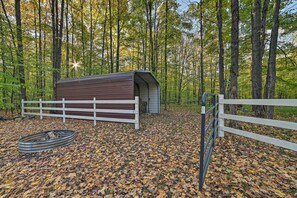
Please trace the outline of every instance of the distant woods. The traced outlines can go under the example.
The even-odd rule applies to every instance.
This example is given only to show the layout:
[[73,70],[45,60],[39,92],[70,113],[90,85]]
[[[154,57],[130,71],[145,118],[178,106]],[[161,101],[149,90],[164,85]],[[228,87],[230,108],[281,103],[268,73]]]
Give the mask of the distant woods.
[[[98,75],[115,72],[123,72],[133,70],[151,70],[161,83],[162,99],[165,109],[169,109],[171,104],[198,104],[203,92],[222,93],[228,98],[297,98],[297,83],[295,78],[297,74],[296,27],[295,22],[297,5],[288,0],[259,0],[249,1],[227,0],[214,0],[180,4],[175,0],[54,0],[33,0],[29,1],[11,0],[1,0],[0,33],[1,41],[0,52],[0,108],[6,110],[18,109],[21,98],[35,100],[39,98],[48,99],[54,99],[56,92],[55,85],[58,80],[66,78],[74,78],[91,75]],[[256,115],[272,117],[274,108],[252,107]],[[230,107],[231,112],[236,113],[236,107]]]

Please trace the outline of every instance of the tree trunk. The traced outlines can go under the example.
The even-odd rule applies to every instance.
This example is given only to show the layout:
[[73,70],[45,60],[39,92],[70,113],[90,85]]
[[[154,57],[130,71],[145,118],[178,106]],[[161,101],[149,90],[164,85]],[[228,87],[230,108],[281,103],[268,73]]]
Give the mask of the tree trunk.
[[[43,33],[43,65],[46,65],[46,53],[47,55],[46,51],[47,47],[46,32],[47,32],[44,28]],[[44,88],[43,92],[43,96],[45,99],[46,93],[46,75],[45,68],[43,67],[41,68],[42,72],[42,87]],[[48,25],[45,23],[47,22],[48,14],[48,9],[46,9],[45,13],[44,24],[44,25]],[[47,3],[46,6],[47,7]]]
[[[2,1],[4,0],[1,0],[1,3],[2,9],[4,13],[5,18],[9,27],[10,35],[11,35],[12,43],[15,50],[17,48],[13,31],[12,26],[7,14],[4,2]],[[11,64],[12,62],[14,66],[13,68],[13,72],[12,76],[15,77],[16,77],[16,70],[15,61],[13,53],[13,50],[11,45],[9,45],[9,50],[11,58]],[[14,97],[15,92],[12,88],[10,99],[11,106],[10,110],[11,108],[11,113],[13,113],[13,109]],[[13,84],[15,84],[14,82]]]
[[[238,0],[232,0],[231,3],[232,22],[231,33],[231,57],[230,78],[230,85],[229,98],[232,99],[237,99],[238,97],[238,71],[239,45],[239,4]],[[237,110],[236,105],[230,105],[230,108],[231,114],[236,114]],[[235,126],[234,122],[231,122],[231,126]]]
[[133,38],[131,52],[129,56],[132,57],[132,61],[131,66],[132,64],[132,70],[134,70],[134,53],[135,43],[135,39]]
[[64,0],[62,0],[61,3],[60,23],[60,27],[58,33],[59,37],[57,38],[58,40],[58,55],[57,60],[58,76],[57,80],[60,80],[61,72],[60,74],[61,66],[62,49],[63,27],[64,21]]
[[107,69],[108,68],[107,72],[110,72],[111,68],[110,63],[109,59],[110,61],[109,49],[108,42],[109,38],[110,37],[106,36],[106,41],[105,39],[106,47],[106,55],[107,63],[106,61],[107,65]]
[[106,30],[107,18],[107,5],[105,5],[104,21],[103,26],[102,42],[103,42],[102,46],[101,63],[101,70],[100,74],[103,74],[103,69],[105,60],[104,62],[105,43]]
[[109,24],[110,28],[109,26],[110,30],[110,73],[113,73],[113,42],[112,27],[112,9],[111,0],[109,0]]
[[214,93],[213,80],[213,71],[212,58],[210,58],[209,67],[210,81],[210,86],[207,87],[210,87],[210,92],[213,93]]
[[[159,29],[160,21],[158,17],[157,19],[158,13],[158,2],[156,1],[154,1],[154,14],[153,33],[154,31],[153,35],[154,53],[154,64],[155,76],[158,77],[158,59],[159,59],[158,55],[159,49],[158,50],[159,40],[158,42],[159,34]],[[166,2],[165,3],[166,5]]]
[[[273,22],[273,26],[271,34],[271,38],[269,52],[268,69],[266,79],[265,94],[265,98],[270,99],[274,99],[275,91],[276,71],[276,56],[277,44],[279,25],[279,13],[281,0],[276,0],[275,2],[274,9]],[[267,117],[271,119],[273,118],[274,110],[273,106],[268,106],[267,111]]]
[[66,0],[66,11],[65,15],[66,31],[66,78],[69,78],[70,62],[70,58],[69,54],[70,50],[69,49],[69,19],[68,21],[69,15],[69,0]]
[[147,60],[146,52],[147,44],[147,23],[145,23],[145,30],[144,34],[145,33],[142,39],[142,43],[143,59],[143,70],[146,70],[147,68],[147,64],[146,66]]
[[[35,76],[36,74],[35,78],[36,82],[35,84],[36,90],[33,96],[35,98],[40,96],[40,92],[41,90],[39,86],[39,57],[38,48],[37,31],[37,16],[36,11],[37,13],[35,2],[33,6],[34,7],[33,11],[34,19],[34,33],[35,49]],[[29,77],[30,79],[30,76]]]
[[51,10],[52,18],[52,22],[53,42],[53,95],[56,100],[57,93],[56,84],[60,79],[61,73],[60,74],[61,64],[61,52],[62,42],[63,28],[64,4],[64,0],[61,1],[61,11],[60,24],[60,28],[59,25],[59,19],[58,4],[58,0],[52,0]]
[[200,73],[201,83],[201,95],[203,94],[205,90],[204,79],[204,74],[203,57],[203,1],[201,0],[200,5],[200,66],[201,70],[200,68],[201,75]]
[[80,14],[81,30],[81,34],[82,50],[81,48],[82,52],[82,66],[83,64],[84,75],[85,75],[90,71],[86,71],[86,67],[85,54],[85,40],[84,23],[84,10],[83,12],[84,4],[84,0],[80,0],[80,9],[81,13]]
[[198,79],[197,72],[196,57],[196,51],[194,54],[193,61],[192,61],[194,73],[193,84],[193,103],[196,104],[197,98],[197,77]]
[[261,29],[261,58],[263,61],[263,57],[265,48],[266,30],[266,21],[268,9],[270,1],[271,0],[264,0],[262,11]]
[[42,98],[44,97],[43,77],[43,64],[42,43],[42,32],[41,25],[42,27],[41,14],[41,0],[38,0],[38,20],[39,28],[38,26],[39,36],[39,40],[38,44],[39,48],[39,55],[38,62],[39,76],[36,78],[39,78],[39,89],[40,87],[39,97]]
[[[71,57],[72,65],[75,61],[74,56],[74,32],[75,32],[74,28],[75,26],[74,22],[74,18],[73,5],[71,8]],[[72,72],[72,77],[75,77],[75,70],[73,67],[70,72],[71,74]],[[73,0],[69,0],[71,1]]]
[[55,100],[56,98],[56,89],[55,80],[57,80],[56,75],[56,52],[57,48],[56,39],[56,22],[55,17],[56,19],[55,12],[55,8],[56,0],[52,0],[51,3],[51,11],[52,29],[52,35],[53,33],[52,42],[52,54],[53,72],[53,96]]
[[226,95],[225,94],[225,86],[224,69],[224,49],[223,40],[222,23],[222,0],[218,0],[217,8],[218,12],[217,14],[218,30],[219,49],[219,80],[220,94]]
[[[176,103],[178,99],[177,91],[178,89],[177,82],[178,84],[178,70],[179,72],[178,68],[178,64],[179,66],[177,59],[178,54],[174,57],[175,71],[175,75],[174,80],[175,78],[174,83],[174,90],[175,96],[174,94],[175,100]],[[177,50],[176,51],[177,53]]]
[[140,70],[140,42],[138,42],[137,47],[138,51],[137,49],[138,52],[137,53],[137,70]]
[[120,25],[120,0],[117,0],[117,43],[116,58],[116,72],[119,72],[119,67],[120,51],[120,36],[121,32]]
[[158,66],[159,62],[158,64],[159,60],[159,39],[158,41],[159,35],[159,30],[160,20],[158,20],[155,31],[156,31],[155,35],[154,38],[155,36],[154,42],[155,40],[155,58],[154,62],[155,60],[154,66],[155,64],[155,75],[157,79],[158,75]]
[[152,10],[153,2],[150,0],[147,3],[146,10],[147,8],[147,19],[149,27],[149,35],[150,51],[150,62],[149,66],[152,71],[153,74],[155,74],[154,56],[154,52],[153,35],[153,29],[152,14]]
[[[2,43],[1,48],[1,52],[2,66],[2,70],[3,74],[6,74],[6,60],[5,55],[6,57],[5,53],[6,49],[6,42],[3,26],[2,16],[0,19],[0,25],[1,41]],[[5,87],[3,87],[2,92],[2,104],[4,105],[4,109],[6,109],[7,103],[6,96],[7,91]],[[7,82],[7,80],[6,76],[3,76],[3,80],[4,86]]]
[[168,77],[167,72],[168,72],[167,63],[167,43],[168,37],[167,39],[168,35],[167,36],[168,32],[168,0],[166,0],[165,9],[165,36],[164,53],[164,72],[165,78],[164,99],[164,103],[165,107],[164,105],[165,110],[167,110],[167,85],[168,87],[167,79],[167,75]]
[[15,11],[16,23],[17,41],[17,57],[19,72],[20,84],[21,98],[25,100],[27,100],[26,92],[25,75],[24,68],[23,49],[22,30],[21,14],[20,5],[20,0],[15,0]]
[[[14,105],[15,91],[12,89],[10,101],[11,105],[11,112],[13,115],[14,109]],[[16,67],[14,67],[13,70],[13,76],[16,76]],[[14,62],[14,60],[12,50],[11,51],[12,62]],[[15,84],[14,82],[13,84]]]
[[89,75],[92,75],[93,73],[93,63],[92,65],[93,59],[93,39],[94,41],[93,34],[93,15],[92,11],[93,13],[92,5],[93,7],[92,2],[92,0],[90,0],[90,47],[89,62]]
[[[262,65],[261,38],[261,0],[255,0],[254,3],[253,15],[252,26],[252,76],[251,74],[252,82],[252,95],[253,99],[261,99],[262,91]],[[258,105],[253,105],[253,109],[255,116],[258,116],[262,117],[263,115],[263,107]]]
[[187,58],[188,54],[188,47],[189,47],[186,42],[188,41],[181,41],[185,43],[181,44],[180,50],[180,54],[182,55],[179,56],[181,60],[181,70],[179,82],[178,89],[178,104],[181,105],[182,101],[181,99],[182,95],[182,90],[183,78],[185,70],[185,66],[188,56]]
[[1,0],[1,3],[3,11],[9,27],[10,33],[12,40],[13,47],[16,49],[17,48],[15,40],[14,34],[11,23],[7,14],[4,2],[2,1],[4,0]]
[[216,86],[217,76],[217,71],[216,73],[217,69],[217,65],[215,63],[214,65],[214,73],[213,86],[213,93],[215,93]]

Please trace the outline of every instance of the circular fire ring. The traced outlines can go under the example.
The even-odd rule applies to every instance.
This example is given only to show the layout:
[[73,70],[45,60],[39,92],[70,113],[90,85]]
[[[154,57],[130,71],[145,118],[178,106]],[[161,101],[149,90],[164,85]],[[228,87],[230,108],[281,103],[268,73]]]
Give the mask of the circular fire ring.
[[51,131],[46,131],[30,135],[23,137],[18,141],[19,151],[23,153],[32,153],[39,152],[51,149],[62,146],[66,146],[70,144],[74,141],[75,134],[73,131],[69,130],[49,130]]

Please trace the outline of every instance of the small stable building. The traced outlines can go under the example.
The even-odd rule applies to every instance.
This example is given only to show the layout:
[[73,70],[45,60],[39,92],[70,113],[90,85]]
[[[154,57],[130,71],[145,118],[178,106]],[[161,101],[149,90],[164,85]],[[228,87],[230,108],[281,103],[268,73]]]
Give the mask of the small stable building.
[[[159,83],[151,72],[147,71],[130,71],[132,72],[120,73],[115,73],[103,75],[90,76],[81,78],[61,80],[57,82],[57,94],[56,99],[60,101],[63,97],[66,100],[91,100],[95,97],[98,100],[131,100],[135,99],[135,96],[139,96],[140,104],[140,113],[149,113],[156,114],[160,113],[160,87]],[[129,104],[97,104],[97,108],[112,109],[133,109],[133,105]],[[83,108],[90,108],[85,104],[73,104],[68,107]],[[111,113],[103,113],[98,116],[117,117],[119,116]],[[87,114],[82,112],[71,112],[75,115],[80,114]],[[131,115],[123,115],[120,117],[131,117]]]

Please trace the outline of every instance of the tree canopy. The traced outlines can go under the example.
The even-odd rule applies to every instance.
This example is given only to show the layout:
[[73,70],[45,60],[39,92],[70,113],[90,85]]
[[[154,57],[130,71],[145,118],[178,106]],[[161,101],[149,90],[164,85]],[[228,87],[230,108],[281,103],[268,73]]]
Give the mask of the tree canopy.
[[[21,98],[25,97],[30,100],[41,98],[46,100],[53,99],[55,94],[55,83],[60,79],[104,74],[112,72],[123,72],[133,70],[151,70],[161,83],[162,89],[162,102],[166,104],[187,104],[198,103],[203,91],[215,93],[225,93],[226,97],[230,96],[231,88],[230,84],[234,78],[234,70],[232,58],[238,62],[237,86],[236,98],[267,98],[270,94],[264,94],[266,88],[273,84],[269,80],[269,65],[273,64],[273,51],[275,47],[275,84],[273,98],[297,98],[297,92],[297,4],[292,0],[281,1],[279,11],[275,9],[278,1],[260,0],[251,1],[245,0],[238,2],[238,38],[232,38],[234,28],[232,10],[233,0],[187,1],[168,0],[164,1],[158,0],[37,0],[24,1],[1,0],[0,27],[1,44],[0,49],[0,109],[13,110],[19,107]],[[234,44],[238,45],[238,58],[232,56],[232,48]],[[278,28],[276,24],[276,13],[278,13]],[[267,78],[270,84],[266,84]]]

